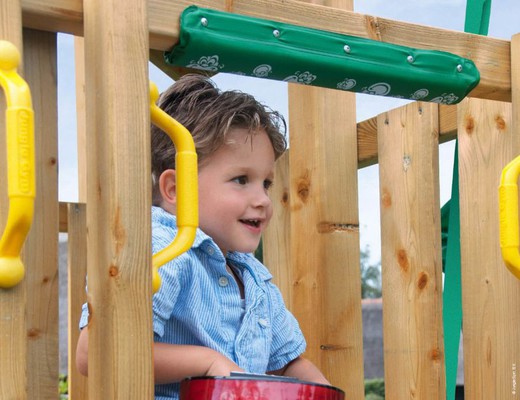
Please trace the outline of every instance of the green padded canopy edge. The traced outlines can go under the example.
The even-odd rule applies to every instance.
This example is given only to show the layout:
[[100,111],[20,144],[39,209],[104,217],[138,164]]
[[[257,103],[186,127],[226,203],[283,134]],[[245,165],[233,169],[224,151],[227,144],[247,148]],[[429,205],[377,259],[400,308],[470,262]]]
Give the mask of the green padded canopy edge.
[[447,104],[459,103],[478,83],[480,78],[479,71],[471,60],[447,52],[418,49],[357,37],[214,10],[190,6],[181,13],[179,43],[165,54],[165,61],[171,65],[193,68],[214,73],[222,72],[317,86],[354,92]]
[[[458,162],[458,144],[456,139],[454,158],[452,189],[451,199],[441,208],[441,215],[443,238],[447,231],[447,244],[445,249],[443,244],[443,263],[445,272],[443,303],[444,339],[446,366],[446,400],[454,400],[456,392],[456,381],[458,366],[458,354],[462,324],[461,262],[460,255],[460,216]],[[487,35],[489,24],[491,5],[491,0],[467,0],[466,9],[465,32]],[[449,211],[449,219],[444,217]]]

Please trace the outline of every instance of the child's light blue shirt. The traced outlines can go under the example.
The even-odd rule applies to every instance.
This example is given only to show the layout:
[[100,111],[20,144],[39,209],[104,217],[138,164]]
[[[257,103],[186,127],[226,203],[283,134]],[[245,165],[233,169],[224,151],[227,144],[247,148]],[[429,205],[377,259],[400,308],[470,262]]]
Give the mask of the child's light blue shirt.
[[[224,354],[247,372],[262,373],[279,369],[303,353],[306,346],[305,340],[296,320],[286,308],[278,288],[271,282],[272,276],[264,265],[251,254],[229,252],[227,262],[241,277],[244,286],[245,302],[241,299],[238,285],[233,276],[226,269],[226,260],[218,247],[210,237],[198,229],[194,243],[191,249],[158,269],[162,279],[161,289],[153,296],[153,318],[154,340],[158,342],[206,346]],[[156,253],[171,243],[177,231],[175,217],[159,207],[152,207],[152,252]],[[157,400],[178,399],[179,384],[156,385],[155,395]],[[87,321],[85,309],[82,316],[83,327]]]

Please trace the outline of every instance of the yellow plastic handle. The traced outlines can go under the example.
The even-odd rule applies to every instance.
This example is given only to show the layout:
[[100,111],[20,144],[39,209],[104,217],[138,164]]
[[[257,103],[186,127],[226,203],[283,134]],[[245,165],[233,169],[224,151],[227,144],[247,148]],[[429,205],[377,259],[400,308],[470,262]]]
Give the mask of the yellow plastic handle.
[[150,106],[152,123],[167,133],[174,143],[176,150],[176,155],[175,159],[176,171],[177,220],[178,232],[171,244],[165,248],[153,255],[152,261],[153,271],[153,294],[159,290],[161,282],[158,272],[159,267],[188,250],[193,243],[198,225],[198,185],[197,156],[192,136],[188,130],[156,105],[159,94],[158,90],[154,83],[150,82]]
[[20,60],[20,54],[14,45],[6,41],[0,41],[0,84],[4,91],[7,103],[6,118],[7,166],[9,210],[4,231],[0,241],[0,288],[11,288],[18,284],[24,277],[24,266],[20,257],[21,250],[32,223],[34,211],[35,185],[34,121],[30,91],[26,82],[18,75],[17,70]]
[[499,188],[499,209],[500,231],[500,244],[503,258],[508,269],[520,280],[520,258],[519,245],[520,243],[518,201],[518,178],[520,174],[520,156],[518,156],[503,169],[501,176],[501,182]]

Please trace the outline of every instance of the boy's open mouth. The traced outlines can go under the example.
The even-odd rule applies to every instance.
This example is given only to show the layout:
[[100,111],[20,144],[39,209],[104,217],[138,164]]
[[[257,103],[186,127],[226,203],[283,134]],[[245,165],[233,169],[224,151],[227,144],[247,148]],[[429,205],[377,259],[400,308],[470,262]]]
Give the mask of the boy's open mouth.
[[259,227],[260,225],[260,221],[258,220],[253,220],[249,219],[245,220],[243,219],[239,221],[247,225],[249,225],[255,227]]

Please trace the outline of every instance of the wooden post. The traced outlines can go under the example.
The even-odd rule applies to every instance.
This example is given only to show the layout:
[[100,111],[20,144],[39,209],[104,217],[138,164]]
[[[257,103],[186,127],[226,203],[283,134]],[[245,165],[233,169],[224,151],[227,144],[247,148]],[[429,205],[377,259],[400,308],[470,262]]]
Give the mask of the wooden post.
[[[290,303],[292,310],[299,321],[308,343],[306,354],[324,373],[333,384],[345,390],[347,399],[359,400],[364,398],[360,271],[359,264],[360,259],[357,198],[357,141],[355,111],[355,98],[352,94],[294,84],[289,84],[289,112],[291,136],[289,157],[290,169],[290,217],[291,295]],[[351,0],[307,1],[327,6],[352,9]]]
[[512,127],[512,121],[518,122],[519,81],[518,72],[518,37],[515,37],[513,54],[516,59],[513,75],[515,82],[513,104],[473,99],[466,100],[459,105],[458,115],[461,237],[461,260],[462,272],[464,365],[465,397],[472,399],[520,399],[519,387],[520,345],[520,282],[507,269],[502,259],[499,242],[498,188],[502,169],[520,153],[520,137],[517,125]]
[[117,1],[93,0],[84,3],[84,27],[86,70],[87,152],[87,201],[88,253],[87,257],[89,320],[89,396],[93,399],[151,399],[153,395],[151,280],[150,210],[151,206],[149,90],[148,77],[148,35],[147,2],[143,0],[128,0],[123,5]]
[[438,161],[438,108],[435,104],[414,103],[378,116],[379,165],[380,180],[383,288],[383,324],[385,379],[385,397],[391,399],[405,399],[438,400],[446,398],[442,314],[442,261],[441,248]]
[[57,82],[55,78],[57,74],[57,33],[37,31],[25,29],[24,34],[24,66],[26,78],[31,90],[35,119],[36,191],[35,212],[31,230],[27,238],[24,250],[27,269],[26,279],[27,299],[27,359],[28,399],[55,399],[58,388],[59,355],[58,324],[58,207],[58,179],[57,96]]
[[[26,340],[25,315],[26,293],[25,280],[22,283],[11,289],[5,290],[0,288],[0,399],[18,399],[23,400],[27,398],[26,359],[27,355]],[[23,61],[21,7],[19,0],[0,0],[0,39],[9,41],[17,47],[21,54]],[[0,95],[0,234],[3,233],[8,213],[7,176],[5,116],[6,103],[4,95]],[[19,73],[23,71],[22,64],[19,68]]]

